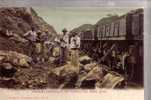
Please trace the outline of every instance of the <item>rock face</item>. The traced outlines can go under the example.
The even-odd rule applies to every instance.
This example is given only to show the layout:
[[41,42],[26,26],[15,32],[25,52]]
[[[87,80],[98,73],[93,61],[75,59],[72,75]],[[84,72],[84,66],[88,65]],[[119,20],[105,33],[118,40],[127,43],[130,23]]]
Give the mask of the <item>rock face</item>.
[[53,39],[56,35],[56,32],[52,26],[48,24],[40,17],[38,15],[32,8],[18,7],[1,7],[0,10],[0,87],[7,88],[34,88],[46,88],[47,84],[47,71],[49,71],[49,64],[37,64],[33,63],[32,55],[33,56],[34,55],[32,51],[36,48],[32,45],[30,46],[31,43],[22,36],[33,28],[35,28],[37,32],[38,31],[49,31],[49,35],[48,39],[53,41]]
[[93,29],[93,25],[89,24],[84,24],[72,30],[71,32],[78,32],[83,31],[87,29]]
[[83,32],[87,30],[91,30],[94,31],[94,25],[90,24],[84,24],[80,26],[76,28],[75,28],[69,32],[72,33],[70,35],[74,34],[74,32],[81,33],[79,32]]
[[[52,39],[56,36],[56,32],[52,26],[48,24],[40,17],[38,15],[32,8],[18,7],[1,7],[0,10],[0,49],[3,50],[7,50],[18,51],[16,52],[27,54],[31,48],[30,47],[26,48],[28,46],[24,44],[23,43],[26,42],[22,36],[28,31],[32,29],[30,28],[35,28],[38,32],[38,30],[45,31],[49,31],[49,38]],[[6,37],[6,34],[4,34],[8,31],[12,31],[14,35],[15,33],[15,38],[10,38]],[[24,42],[22,43],[18,43],[20,42]]]
[[20,53],[19,53],[12,51],[0,51],[0,59],[1,57],[0,62],[5,62],[3,61],[7,62],[11,62],[13,65],[25,67],[29,67],[29,64],[32,60],[32,58],[27,56]]
[[11,30],[16,33],[22,35],[29,30],[31,30],[31,27],[33,27],[37,29],[37,30],[41,30],[43,31],[47,29],[53,36],[54,34],[55,36],[56,32],[53,27],[48,24],[40,17],[38,15],[32,8],[26,8],[22,7],[16,8],[16,7],[14,8],[0,8],[0,17],[1,15],[0,22],[0,28],[5,29]]

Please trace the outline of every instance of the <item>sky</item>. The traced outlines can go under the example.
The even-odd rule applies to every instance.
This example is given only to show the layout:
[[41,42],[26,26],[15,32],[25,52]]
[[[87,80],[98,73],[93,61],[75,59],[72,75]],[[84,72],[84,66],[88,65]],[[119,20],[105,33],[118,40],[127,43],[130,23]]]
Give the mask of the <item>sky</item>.
[[132,10],[136,9],[138,8],[115,8],[117,7],[111,8],[104,8],[106,7],[99,8],[95,7],[91,8],[81,7],[62,7],[52,8],[47,7],[47,8],[42,7],[40,8],[34,8],[40,17],[42,17],[48,24],[52,25],[59,35],[60,34],[61,34],[62,29],[65,28],[69,31],[77,27],[78,27],[83,24],[94,24],[102,18],[106,16],[108,15],[106,14],[115,14],[122,15]]

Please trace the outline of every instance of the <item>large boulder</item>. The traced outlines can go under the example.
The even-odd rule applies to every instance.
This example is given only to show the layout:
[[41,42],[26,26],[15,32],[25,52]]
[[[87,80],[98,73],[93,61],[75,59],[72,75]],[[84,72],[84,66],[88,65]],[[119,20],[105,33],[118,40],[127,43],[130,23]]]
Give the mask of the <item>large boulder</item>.
[[90,63],[83,66],[83,67],[85,71],[90,71],[91,70],[96,66],[98,65],[95,63]]
[[59,76],[65,76],[72,73],[77,73],[78,70],[72,65],[70,64],[71,63],[67,64],[63,66],[58,67],[53,69],[52,72]]
[[107,74],[106,74],[103,79],[103,81],[96,83],[96,87],[103,88],[114,88],[118,87],[119,84],[120,86],[123,81],[124,83],[124,77],[121,75],[115,72],[111,72]]
[[48,80],[50,81],[48,82],[52,82],[52,79],[55,84],[51,84],[50,86],[52,86],[52,85],[59,88],[74,88],[75,86],[76,80],[77,82],[78,74],[78,69],[77,69],[69,63],[63,66],[58,67],[53,69],[52,70],[49,74]]
[[[79,87],[77,88],[82,87],[83,87],[83,84],[88,84],[86,82],[92,81],[90,82],[94,81],[94,83],[92,85],[94,86],[95,85],[95,81],[96,82],[103,79],[103,72],[102,68],[98,65],[95,66],[95,67],[91,69],[88,73],[84,73],[81,75],[79,75],[79,78],[77,82],[76,83],[76,87]],[[94,88],[95,87],[93,87],[93,88]]]
[[16,51],[4,51],[0,50],[0,54],[1,62],[5,61],[3,62],[9,62],[17,66],[26,67],[30,67],[30,65],[28,65],[32,62],[32,58],[23,54],[15,52]]

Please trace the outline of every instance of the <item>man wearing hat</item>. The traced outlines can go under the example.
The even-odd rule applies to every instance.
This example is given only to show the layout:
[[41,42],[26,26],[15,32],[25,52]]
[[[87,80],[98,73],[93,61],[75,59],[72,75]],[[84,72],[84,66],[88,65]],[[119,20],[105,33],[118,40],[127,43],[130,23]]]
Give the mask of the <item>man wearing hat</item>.
[[78,74],[80,69],[79,66],[79,56],[80,42],[80,36],[79,38],[78,33],[74,32],[73,36],[71,38],[70,48],[71,50],[71,63],[75,68],[75,69],[77,72]]
[[68,57],[69,47],[69,37],[67,33],[67,29],[65,28],[62,30],[63,34],[62,38],[60,39],[61,47],[61,54],[60,63],[64,64],[65,63],[66,63]]

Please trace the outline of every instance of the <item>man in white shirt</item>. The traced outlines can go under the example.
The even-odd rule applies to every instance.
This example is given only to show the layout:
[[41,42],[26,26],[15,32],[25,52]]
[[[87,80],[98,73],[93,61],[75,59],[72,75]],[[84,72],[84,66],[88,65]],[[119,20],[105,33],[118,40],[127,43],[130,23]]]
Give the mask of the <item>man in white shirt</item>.
[[37,32],[36,32],[34,27],[32,27],[31,30],[30,30],[22,36],[26,37],[24,38],[29,41],[27,45],[28,45],[29,48],[31,48],[31,52],[29,52],[28,56],[29,54],[32,58],[35,52],[35,44],[37,40]]
[[75,35],[71,38],[71,42],[70,47],[72,50],[74,48],[79,49],[80,47],[80,37],[76,34],[78,33],[74,33],[77,35]]
[[71,50],[71,64],[74,66],[77,71],[78,74],[80,69],[79,66],[79,56],[80,42],[80,36],[79,38],[78,33],[74,33],[72,37],[71,38],[70,48]]
[[61,52],[60,63],[62,63],[63,64],[64,62],[65,64],[68,58],[69,52],[68,48],[69,50],[69,37],[67,33],[67,29],[64,28],[62,31],[63,32],[63,36],[60,41],[61,42],[60,46],[61,44]]
[[31,28],[33,29],[24,34],[24,38],[25,36],[26,38],[27,39],[31,42],[36,42],[37,36],[37,34],[34,28]]

